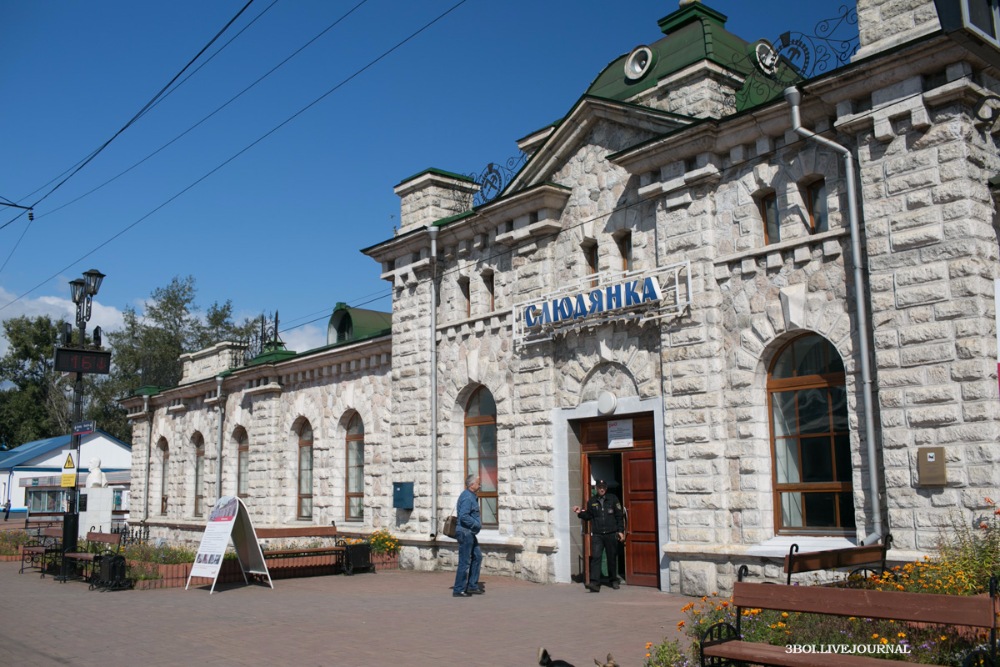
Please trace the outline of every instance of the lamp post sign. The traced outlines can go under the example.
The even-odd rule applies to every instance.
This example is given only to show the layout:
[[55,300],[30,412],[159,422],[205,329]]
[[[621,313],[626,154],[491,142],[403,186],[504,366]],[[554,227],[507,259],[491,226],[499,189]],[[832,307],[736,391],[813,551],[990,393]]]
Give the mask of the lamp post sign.
[[81,436],[93,433],[96,429],[96,422],[92,420],[78,422],[73,425],[73,436]]
[[[94,422],[83,422],[83,377],[85,373],[109,374],[111,353],[101,350],[101,331],[95,326],[92,345],[87,343],[86,326],[91,317],[92,301],[98,292],[105,275],[94,268],[83,273],[83,277],[70,281],[71,297],[76,307],[76,322],[78,329],[78,339],[74,346],[71,326],[66,323],[61,346],[55,348],[54,367],[57,372],[75,372],[72,449],[64,464],[61,487],[69,487],[66,511],[64,515],[62,548],[64,552],[76,551],[79,525],[78,485],[82,435],[93,432]],[[64,580],[70,576],[68,559],[64,559],[60,579]]]

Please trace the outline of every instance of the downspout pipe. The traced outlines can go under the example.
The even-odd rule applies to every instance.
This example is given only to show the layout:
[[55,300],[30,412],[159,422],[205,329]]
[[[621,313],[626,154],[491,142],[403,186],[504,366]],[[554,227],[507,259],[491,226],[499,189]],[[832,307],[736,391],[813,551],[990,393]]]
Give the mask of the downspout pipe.
[[436,344],[437,300],[437,242],[438,228],[430,224],[427,229],[430,240],[430,264],[431,268],[430,295],[430,323],[429,328],[430,356],[430,441],[431,463],[431,517],[430,538],[435,540],[438,521],[438,476],[437,453],[437,348]]
[[153,416],[150,412],[149,399],[149,395],[143,395],[143,411],[147,416],[147,452],[144,476],[144,484],[143,523],[147,523],[149,516],[149,508],[148,504],[150,498],[149,489],[151,465],[152,447]]
[[846,147],[802,127],[800,109],[801,93],[795,86],[784,90],[784,97],[790,105],[792,128],[798,135],[841,154],[844,161],[847,185],[849,226],[851,241],[851,256],[853,267],[856,310],[855,314],[858,327],[860,365],[864,411],[864,424],[868,461],[869,482],[874,531],[865,538],[864,543],[871,544],[883,536],[882,513],[879,491],[872,386],[869,345],[870,327],[865,307],[864,280],[860,239],[859,218],[856,189],[856,165],[851,151]]
[[216,376],[217,388],[217,406],[219,414],[218,421],[218,437],[216,487],[216,500],[222,497],[222,483],[224,435],[225,403],[225,398],[223,394],[223,376]]

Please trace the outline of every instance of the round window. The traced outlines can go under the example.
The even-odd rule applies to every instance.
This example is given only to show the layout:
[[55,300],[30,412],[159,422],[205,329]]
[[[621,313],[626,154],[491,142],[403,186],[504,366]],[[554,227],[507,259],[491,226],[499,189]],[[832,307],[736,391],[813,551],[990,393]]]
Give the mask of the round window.
[[626,78],[630,80],[639,80],[651,70],[655,60],[654,54],[650,48],[646,46],[639,46],[632,51],[626,60],[624,67]]

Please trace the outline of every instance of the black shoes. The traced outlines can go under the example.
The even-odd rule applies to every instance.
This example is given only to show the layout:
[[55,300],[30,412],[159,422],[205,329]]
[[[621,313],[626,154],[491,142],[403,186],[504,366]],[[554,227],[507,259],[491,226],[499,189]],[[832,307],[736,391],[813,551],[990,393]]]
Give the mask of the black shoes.
[[620,586],[619,581],[615,581],[611,583],[611,588],[614,590],[619,590]]
[[587,584],[586,587],[588,591],[595,593],[599,593],[600,591],[600,585],[598,584]]
[[452,593],[453,597],[461,597],[465,598],[472,597],[472,594],[467,591],[462,591],[460,592],[454,592]]
[[485,594],[485,590],[482,589],[477,587],[478,588],[472,588],[467,590],[466,593],[470,595],[481,595]]

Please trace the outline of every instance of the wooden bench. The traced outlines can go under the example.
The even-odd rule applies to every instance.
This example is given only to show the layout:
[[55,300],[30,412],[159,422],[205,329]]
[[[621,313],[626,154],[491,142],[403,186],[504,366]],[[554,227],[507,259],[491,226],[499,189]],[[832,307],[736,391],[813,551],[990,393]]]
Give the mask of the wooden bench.
[[997,585],[995,577],[990,583],[990,596],[958,596],[815,586],[787,586],[739,581],[734,585],[733,600],[736,616],[736,627],[724,622],[713,625],[702,634],[700,650],[702,666],[748,663],[781,667],[882,667],[888,664],[900,664],[877,656],[829,652],[791,652],[787,647],[743,641],[741,633],[742,609],[765,609],[861,618],[888,619],[905,622],[967,626],[990,630],[989,650],[978,649],[967,655],[965,664],[980,664],[973,659],[984,656],[993,661],[982,664],[996,664],[997,650]]
[[[341,544],[316,547],[297,547],[263,550],[264,560],[275,559],[283,559],[308,556],[321,556],[330,555],[334,556],[334,565],[342,570],[345,569],[345,556],[346,548]],[[320,538],[336,538],[339,534],[337,528],[332,526],[303,526],[301,527],[269,528],[262,528],[255,530],[259,539]]]
[[848,576],[862,572],[871,572],[878,568],[878,573],[885,571],[887,552],[892,543],[892,536],[887,534],[880,543],[838,549],[808,552],[800,552],[797,544],[791,545],[789,552],[784,561],[784,571],[787,576],[786,583],[790,585],[792,574],[823,570],[833,570],[843,568],[852,568]]
[[61,544],[64,530],[61,526],[51,526],[37,529],[37,533],[33,539],[22,547],[20,573],[23,573],[25,569],[36,569],[40,571],[42,578],[45,574],[46,566],[55,564],[58,554],[61,550]]
[[[84,574],[83,578],[88,581],[92,581],[94,577],[94,566],[102,557],[119,554],[121,544],[121,533],[88,532],[86,539],[88,546],[88,551],[67,552],[62,554],[62,558],[67,562],[69,567],[74,569],[78,566],[82,567]],[[61,579],[64,583],[66,578]]]

